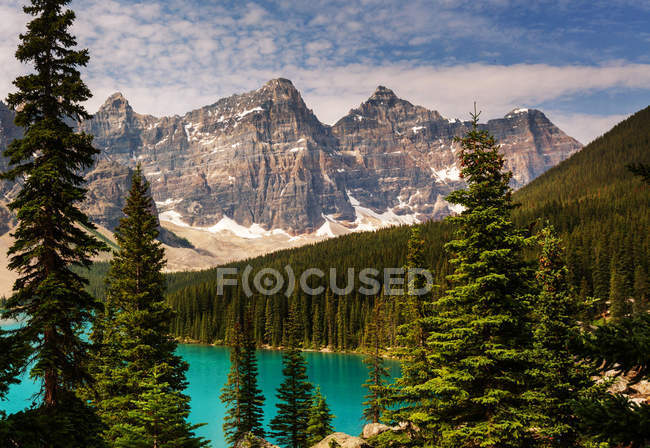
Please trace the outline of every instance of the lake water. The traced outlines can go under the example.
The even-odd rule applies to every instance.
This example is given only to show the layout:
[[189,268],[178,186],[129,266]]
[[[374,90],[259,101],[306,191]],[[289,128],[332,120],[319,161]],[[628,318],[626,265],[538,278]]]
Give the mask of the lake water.
[[[336,416],[333,422],[335,430],[358,436],[364,424],[361,419],[363,397],[367,391],[362,386],[366,379],[367,371],[361,355],[332,353],[304,352],[308,365],[308,374],[311,382],[320,387],[332,411]],[[179,345],[178,352],[189,364],[188,378],[189,384],[187,392],[191,398],[191,423],[208,423],[196,432],[212,441],[212,446],[216,448],[226,447],[222,432],[224,409],[219,399],[220,391],[226,380],[229,369],[229,352],[228,348],[202,345]],[[275,393],[282,380],[281,352],[270,350],[258,350],[259,384],[266,398],[264,409],[264,428],[268,431],[270,421],[275,414]],[[0,402],[0,408],[10,413],[18,411],[28,406],[38,387],[28,379],[11,388],[6,401]],[[399,364],[394,361],[386,361],[393,376],[399,375]]]

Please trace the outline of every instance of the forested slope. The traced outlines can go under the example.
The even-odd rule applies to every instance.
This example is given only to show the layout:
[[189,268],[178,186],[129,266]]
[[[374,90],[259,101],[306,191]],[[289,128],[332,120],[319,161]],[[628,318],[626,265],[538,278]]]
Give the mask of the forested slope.
[[[515,193],[515,200],[522,205],[515,211],[515,219],[523,228],[538,229],[545,221],[552,222],[566,243],[571,284],[582,297],[596,297],[593,318],[607,310],[607,302],[611,299],[616,313],[631,313],[645,309],[648,296],[650,207],[650,189],[626,168],[629,163],[650,162],[650,106],[627,119],[571,157]],[[281,292],[274,296],[253,296],[250,301],[254,308],[257,342],[273,345],[282,344],[284,323],[290,300],[301,301],[305,342],[313,346],[329,346],[335,349],[352,349],[364,344],[366,323],[375,298],[351,293],[341,298],[328,292],[316,297],[294,293],[289,299]],[[250,263],[254,273],[263,268],[273,268],[283,271],[288,264],[298,275],[307,268],[336,269],[338,285],[343,285],[346,269],[402,267],[405,263],[409,227],[404,226],[371,232],[348,235],[292,250],[285,250],[230,265],[241,270]],[[216,269],[168,274],[169,300],[179,313],[172,327],[175,335],[205,342],[224,341],[228,339],[229,322],[236,308],[248,302],[240,287],[226,287],[224,296],[217,296]],[[443,246],[453,233],[450,225],[444,222],[429,222],[421,225],[426,250],[426,267],[432,270],[443,289],[448,268]],[[387,312],[389,324],[385,344],[394,343],[395,329],[400,323],[399,306],[393,301]],[[327,286],[326,278],[313,282]]]

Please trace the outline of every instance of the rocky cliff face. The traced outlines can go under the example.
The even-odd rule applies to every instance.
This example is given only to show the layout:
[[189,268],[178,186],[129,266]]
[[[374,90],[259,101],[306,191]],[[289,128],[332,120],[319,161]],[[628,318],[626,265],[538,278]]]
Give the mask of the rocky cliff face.
[[[80,125],[81,130],[95,135],[95,145],[102,150],[97,166],[88,174],[89,192],[86,208],[96,222],[112,229],[118,222],[130,171],[139,162],[152,186],[152,192],[162,218],[179,226],[198,228],[214,232],[229,230],[239,236],[254,238],[283,234],[287,236],[309,233],[324,237],[391,224],[410,223],[444,216],[452,211],[442,197],[462,185],[455,159],[456,145],[452,139],[468,130],[469,123],[453,120],[399,98],[389,89],[381,87],[366,101],[332,126],[323,125],[307,106],[291,82],[284,79],[274,79],[255,91],[230,97],[180,116],[158,118],[135,113],[121,93],[111,96],[92,119]],[[515,188],[523,185],[580,148],[580,144],[557,128],[540,111],[519,109],[484,125],[501,143],[508,165],[515,174],[513,181]],[[17,135],[17,129],[5,123],[4,117],[11,112],[0,108],[0,148]]]
[[[360,169],[346,174],[346,184],[355,199],[375,209],[382,210],[392,206],[397,214],[414,214],[418,219],[437,218],[450,213],[449,206],[442,199],[444,195],[463,185],[456,164],[457,145],[453,140],[470,130],[470,123],[444,117],[435,111],[431,111],[398,98],[390,89],[380,86],[370,98],[334,125],[333,132],[338,139],[341,153],[353,160]],[[497,138],[505,157],[507,168],[513,171],[513,188],[521,187],[582,147],[580,143],[565,134],[550,122],[541,111],[517,108],[502,119],[491,120],[481,126]]]
[[[8,168],[7,159],[2,156],[1,152],[5,150],[10,142],[22,135],[21,129],[14,125],[14,114],[1,100],[0,102],[0,172],[4,172]],[[15,193],[15,183],[0,179],[0,235],[7,232],[13,219],[12,215],[6,206]]]

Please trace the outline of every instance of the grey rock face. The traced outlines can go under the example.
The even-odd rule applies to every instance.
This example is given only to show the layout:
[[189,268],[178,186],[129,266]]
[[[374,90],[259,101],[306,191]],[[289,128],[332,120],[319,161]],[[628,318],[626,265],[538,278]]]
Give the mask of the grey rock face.
[[[467,131],[469,123],[445,118],[438,113],[400,99],[389,89],[380,86],[371,97],[332,126],[323,125],[305,104],[300,94],[288,79],[274,79],[255,91],[229,97],[181,116],[159,118],[136,113],[121,94],[112,94],[91,120],[80,124],[80,129],[95,136],[95,145],[102,150],[97,165],[88,173],[89,193],[85,208],[96,222],[113,229],[119,220],[130,170],[140,163],[151,186],[161,217],[197,227],[211,227],[226,217],[244,226],[258,225],[267,230],[281,229],[292,235],[313,232],[333,223],[347,229],[360,230],[377,225],[439,218],[452,212],[442,197],[463,184],[455,160],[456,145],[452,139]],[[582,147],[553,125],[541,112],[534,110],[515,110],[501,119],[489,121],[485,126],[501,143],[508,166],[514,173],[513,186],[520,187]],[[13,113],[0,105],[0,150],[20,133],[11,123]],[[0,184],[0,193],[9,194],[13,185]],[[362,215],[371,220],[371,224],[361,221]]]

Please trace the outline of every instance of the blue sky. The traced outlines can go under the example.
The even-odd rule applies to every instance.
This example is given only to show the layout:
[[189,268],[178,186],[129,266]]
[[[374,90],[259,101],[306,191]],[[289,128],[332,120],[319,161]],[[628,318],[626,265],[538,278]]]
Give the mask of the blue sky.
[[[448,116],[466,118],[473,101],[478,101],[486,119],[502,116],[515,107],[538,107],[569,134],[586,143],[627,115],[650,104],[650,0],[535,1],[505,0],[483,1],[444,0],[412,1],[356,0],[310,1],[106,0],[72,0],[78,19],[74,29],[81,45],[89,48],[92,60],[84,76],[96,95],[87,106],[93,112],[113,91],[122,91],[138,112],[159,115],[180,114],[228,95],[258,88],[269,79],[282,76],[293,80],[308,104],[324,123],[332,123],[366,99],[380,83],[393,89],[399,96]],[[27,20],[16,0],[0,0],[0,96],[11,90],[11,79],[26,69],[13,60],[17,36]]]

